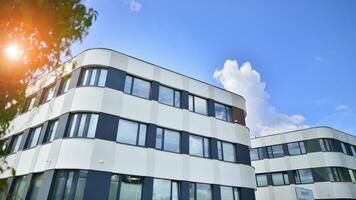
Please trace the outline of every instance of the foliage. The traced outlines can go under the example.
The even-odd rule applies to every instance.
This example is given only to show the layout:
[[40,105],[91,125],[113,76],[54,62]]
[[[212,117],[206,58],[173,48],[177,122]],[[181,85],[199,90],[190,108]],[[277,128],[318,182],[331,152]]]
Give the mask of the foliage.
[[[81,0],[2,0],[0,6],[0,11],[1,15],[0,22],[0,118],[0,137],[4,136],[11,120],[13,119],[23,103],[25,95],[25,88],[34,77],[40,72],[48,71],[60,64],[62,58],[71,55],[70,46],[76,42],[82,42],[83,38],[88,34],[89,28],[96,19],[98,13],[92,8],[87,8]],[[6,48],[10,45],[14,45],[21,49],[19,56],[11,59],[6,55]],[[0,142],[0,166],[0,173],[2,173],[5,167],[4,159],[6,155],[6,149],[4,146],[5,142]],[[0,183],[0,188],[4,187]]]

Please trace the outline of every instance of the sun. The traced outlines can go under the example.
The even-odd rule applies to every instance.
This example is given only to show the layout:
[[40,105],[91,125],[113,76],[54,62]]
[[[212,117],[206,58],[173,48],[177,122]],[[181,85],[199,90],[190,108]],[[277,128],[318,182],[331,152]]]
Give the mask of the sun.
[[22,51],[19,46],[15,44],[10,44],[12,45],[8,45],[5,49],[5,55],[9,58],[15,60],[19,59],[22,53]]

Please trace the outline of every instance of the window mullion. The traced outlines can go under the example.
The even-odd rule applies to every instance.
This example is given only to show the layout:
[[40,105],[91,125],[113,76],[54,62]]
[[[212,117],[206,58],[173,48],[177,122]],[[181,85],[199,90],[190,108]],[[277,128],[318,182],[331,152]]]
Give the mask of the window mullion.
[[225,160],[224,153],[224,147],[223,149],[224,145],[223,146],[224,142],[221,142],[222,156],[222,160]]
[[131,82],[130,94],[132,95],[133,94],[133,90],[134,82],[136,78],[135,78],[131,76],[132,81]]
[[85,131],[83,133],[83,137],[86,138],[87,136],[89,125],[91,118],[92,114],[88,114],[88,113],[84,115],[88,116],[84,119],[86,119],[83,131]]
[[[65,179],[64,183],[64,187],[62,189],[60,197],[61,195],[61,199],[63,199],[65,194],[67,184],[69,173],[69,171],[65,170],[63,170],[64,174],[64,181]],[[62,171],[57,171],[56,174],[55,180],[57,181],[56,179],[58,178],[58,174]]]
[[162,136],[161,149],[164,150],[164,145],[165,141],[164,143],[165,139],[165,129],[162,128]]
[[172,196],[173,185],[173,181],[170,181],[170,200],[172,200],[173,194]]
[[76,123],[74,127],[73,137],[77,137],[78,135],[79,128],[81,120],[81,118],[82,114],[78,114],[80,113],[76,114],[77,115],[77,119]]
[[193,107],[193,112],[195,112],[195,96],[192,95],[192,99]]
[[[75,172],[73,169],[74,174],[73,175],[71,186],[69,194],[69,200],[74,200],[76,188],[79,174],[79,170],[75,170]],[[71,171],[70,170],[68,174],[70,174]],[[68,179],[67,180],[68,182]]]
[[96,76],[94,81],[94,85],[97,86],[98,86],[98,84],[100,76],[102,69],[103,68],[95,68],[97,71]]
[[136,145],[139,145],[139,141],[140,133],[139,135],[140,131],[140,123],[137,123],[137,127],[136,140]]
[[[176,90],[172,89],[173,91],[173,100],[172,104],[175,108],[176,105],[174,104],[176,104],[175,99],[175,94],[176,96],[175,91]],[[189,98],[189,97],[188,96],[188,98]]]
[[119,199],[120,195],[121,185],[121,175],[117,175],[119,176],[118,181],[118,186],[117,190],[116,199]]
[[90,85],[91,76],[92,72],[92,69],[88,68],[89,69],[85,69],[88,70],[88,76],[86,80],[85,84],[82,85]]

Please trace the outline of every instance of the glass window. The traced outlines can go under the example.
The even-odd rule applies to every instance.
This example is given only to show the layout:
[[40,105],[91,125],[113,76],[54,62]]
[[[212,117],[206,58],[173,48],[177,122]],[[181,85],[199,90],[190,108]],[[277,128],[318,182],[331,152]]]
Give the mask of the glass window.
[[126,76],[125,80],[124,91],[126,93],[131,94],[132,92],[131,88],[132,90],[132,87],[133,77],[129,76]]
[[333,172],[331,167],[327,167],[329,168],[326,168],[329,180],[332,182],[334,181],[334,179]]
[[190,200],[212,200],[212,194],[211,185],[207,184],[195,183],[191,183],[190,186]]
[[291,155],[300,155],[301,153],[299,146],[299,143],[297,142],[293,142],[295,143],[291,143],[287,144],[289,153]]
[[39,194],[40,188],[42,184],[43,180],[43,173],[38,173],[40,174],[34,174],[30,184],[30,187],[28,192],[29,198],[29,200],[35,200],[40,199]]
[[289,178],[287,172],[279,172],[275,173],[272,173],[272,181],[273,185],[277,186],[280,185],[284,185],[289,184]]
[[220,187],[221,195],[221,199],[224,200],[239,200],[239,192],[238,188],[230,187],[226,186],[222,186]]
[[189,154],[201,157],[209,157],[209,140],[206,138],[205,138],[198,136],[194,135],[190,135],[189,138]]
[[74,199],[76,200],[79,199],[83,199],[84,195],[85,184],[86,184],[87,171],[81,170],[80,169],[77,182],[77,186],[76,187]]
[[268,186],[267,175],[268,174],[256,174],[256,178],[257,186],[260,187]]
[[11,142],[10,153],[13,153],[18,151],[20,146],[23,135],[24,134],[17,134],[19,135],[15,135],[13,141]]
[[39,137],[41,132],[42,126],[35,128],[30,130],[30,133],[29,133],[25,147],[25,149],[31,148],[36,146],[38,143]]
[[25,190],[26,192],[28,188],[29,178],[26,174],[25,176],[16,177],[13,184],[12,184],[9,192],[10,194],[8,198],[8,199],[12,200],[25,199],[25,196],[22,195],[25,194]]
[[319,143],[321,148],[321,151],[326,152],[324,151],[329,151],[327,152],[331,151],[331,143],[330,139],[319,139]]
[[169,105],[177,107],[180,107],[180,92],[177,90],[172,89],[161,85],[159,87],[159,102]]
[[47,143],[45,142],[50,142],[54,140],[54,138],[57,128],[58,124],[58,120],[52,120],[54,121],[50,121],[48,125],[47,131],[46,133],[44,142]]
[[194,111],[194,97],[191,95],[187,96],[189,97],[188,100],[189,111]]
[[250,150],[250,157],[252,161],[256,160],[260,160],[259,159],[258,149],[257,148],[253,148],[251,149]]
[[74,194],[74,198],[75,200],[79,200],[83,199],[85,184],[86,183],[87,171],[83,170],[59,170],[57,171],[56,172],[55,177],[52,184],[49,196],[51,200],[56,200],[69,199],[70,194],[72,193]]
[[141,146],[145,146],[146,129],[147,129],[145,124],[142,124],[128,120],[120,119],[119,122],[118,128],[117,137],[116,141],[122,143],[136,145]]
[[180,106],[180,100],[181,102],[180,98],[181,99],[180,95],[181,97],[181,92],[177,90],[175,90],[174,101],[174,106],[179,108]]
[[215,103],[215,116],[216,118],[224,120],[230,122],[231,120],[231,113],[230,109],[231,110],[229,106],[223,105],[224,104]]
[[263,149],[265,149],[265,147],[260,147],[262,148],[258,148],[258,151],[259,159],[262,159],[267,158],[267,155],[265,154]]
[[130,76],[126,76],[124,90],[124,92],[132,95],[144,98],[149,99],[150,95],[151,83],[148,81]]
[[169,180],[159,179],[154,179],[153,188],[153,200],[178,200],[178,196],[179,192],[178,191],[178,182]]
[[343,153],[349,155],[351,155],[349,151],[348,146],[346,143],[340,142],[341,148]]
[[189,96],[189,109],[190,111],[205,115],[207,115],[207,100],[196,96],[190,95]]
[[94,138],[95,134],[98,120],[98,114],[82,113],[71,114],[70,122],[67,134],[67,137],[75,137]]
[[224,142],[220,141],[217,142],[218,148],[218,159],[231,162],[236,162],[235,146],[231,143]]
[[302,154],[305,154],[306,152],[305,144],[302,140],[301,142],[299,142],[300,149]]
[[310,169],[303,169],[299,170],[296,170],[295,173],[295,180],[297,184],[300,184],[313,183],[313,179],[312,174]]
[[268,157],[270,158],[274,158],[283,157],[284,155],[284,153],[282,145],[273,145],[275,146],[271,146],[267,147]]
[[66,93],[69,89],[69,86],[71,78],[70,76],[65,76],[67,77],[63,77],[61,81],[59,89],[58,94],[62,94]]
[[180,134],[179,132],[167,129],[157,128],[156,141],[156,149],[159,149],[167,151],[176,152],[180,152]]
[[29,111],[30,110],[34,107],[36,99],[36,97],[34,94],[33,96],[27,97],[24,104],[23,108],[23,112]]
[[46,87],[43,92],[41,100],[41,103],[44,103],[51,100],[54,96],[55,89],[55,85],[51,85],[51,86]]
[[107,69],[103,68],[85,68],[82,73],[81,78],[80,85],[83,86],[96,86],[105,87],[106,80],[107,74]]
[[288,150],[290,155],[298,155],[306,153],[305,146],[304,147],[304,142],[293,142],[295,143],[291,143],[287,144]]
[[335,182],[351,182],[352,180],[352,176],[349,175],[348,169],[339,167],[330,167],[332,168],[328,168],[328,173],[330,181]]
[[142,179],[141,177],[126,175],[120,175],[120,182],[119,199],[122,200],[126,199],[135,200],[140,200],[142,195]]
[[348,169],[350,178],[351,178],[351,180],[354,184],[356,181],[356,171],[351,169]]
[[351,149],[352,156],[356,156],[356,147],[352,145],[350,145],[350,149]]
[[109,192],[109,196],[108,200],[116,200],[117,198],[118,193],[119,189],[118,190],[119,186],[120,179],[119,175],[112,175],[111,178],[110,188]]

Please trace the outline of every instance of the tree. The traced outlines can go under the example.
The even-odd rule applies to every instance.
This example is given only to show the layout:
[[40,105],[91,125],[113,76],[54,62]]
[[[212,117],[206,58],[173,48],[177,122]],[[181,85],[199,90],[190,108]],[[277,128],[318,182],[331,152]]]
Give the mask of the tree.
[[[76,42],[82,42],[83,38],[88,34],[89,28],[96,19],[97,15],[97,11],[92,8],[87,8],[81,0],[2,0],[0,4],[0,94],[0,138],[4,136],[11,120],[19,110],[25,98],[25,88],[35,77],[39,72],[43,72],[51,70],[56,67],[61,63],[61,58],[71,56],[70,46]],[[7,153],[4,141],[0,141],[0,173],[9,168],[8,167],[5,160]],[[4,183],[0,184],[0,190],[4,187]]]

